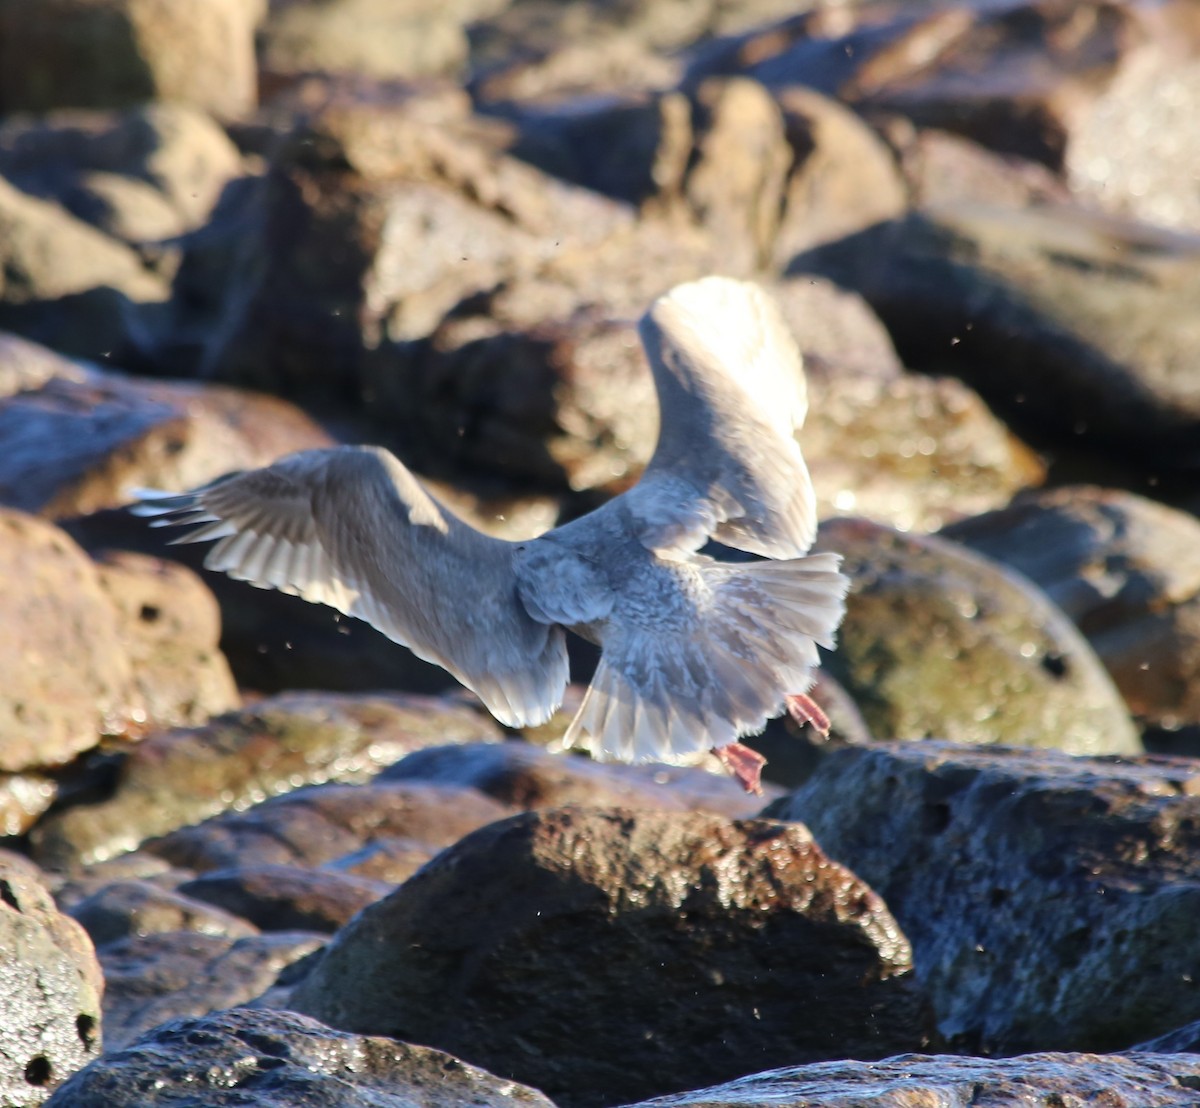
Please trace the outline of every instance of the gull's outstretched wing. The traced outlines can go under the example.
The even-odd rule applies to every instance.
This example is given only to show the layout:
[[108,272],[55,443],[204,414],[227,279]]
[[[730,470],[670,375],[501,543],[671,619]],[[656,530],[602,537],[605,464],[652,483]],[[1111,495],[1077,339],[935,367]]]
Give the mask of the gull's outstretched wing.
[[484,535],[459,519],[434,499],[393,455],[379,448],[343,447],[295,453],[265,468],[238,474],[182,495],[145,491],[134,513],[161,517],[153,525],[194,524],[177,542],[217,540],[204,564],[261,587],[277,588],[365,620],[424,659],[441,666],[478,694],[498,720],[516,727],[544,722],[560,703],[569,673],[563,629],[532,620],[518,598],[512,562],[513,544]]
[[815,497],[808,471],[793,434],[806,417],[807,399],[801,356],[778,308],[761,287],[725,277],[710,277],[678,286],[655,302],[640,322],[640,332],[655,379],[662,421],[656,451],[640,482],[623,495],[642,543],[652,550],[697,549],[710,537],[739,549],[774,558],[797,558],[810,547],[816,532]]

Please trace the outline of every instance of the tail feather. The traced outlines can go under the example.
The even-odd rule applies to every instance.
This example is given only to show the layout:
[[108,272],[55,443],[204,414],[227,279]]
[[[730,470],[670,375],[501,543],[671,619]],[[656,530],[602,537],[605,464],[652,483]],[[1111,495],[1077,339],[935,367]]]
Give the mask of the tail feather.
[[678,762],[689,761],[698,753],[760,731],[769,719],[782,713],[786,695],[807,691],[819,660],[817,645],[832,649],[849,581],[838,569],[840,558],[827,553],[792,560],[734,565],[707,562],[697,563],[702,589],[689,627],[659,630],[621,625],[605,633],[602,658],[582,704],[565,737],[566,744],[584,747],[603,760]]

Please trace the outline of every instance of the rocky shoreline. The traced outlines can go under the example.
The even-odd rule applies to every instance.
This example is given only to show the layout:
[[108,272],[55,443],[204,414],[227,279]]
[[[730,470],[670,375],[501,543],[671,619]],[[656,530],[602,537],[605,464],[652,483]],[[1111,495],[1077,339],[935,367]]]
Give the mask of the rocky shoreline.
[[[615,1106],[1200,1105],[1200,141],[1200,17],[1190,0],[860,1],[558,0],[0,0],[0,1002],[0,1104],[26,1106]],[[203,548],[172,546],[124,510],[134,486],[183,488],[305,448],[356,440],[388,446],[473,524],[505,538],[531,537],[631,486],[650,456],[659,418],[635,323],[652,297],[714,271],[760,282],[778,301],[805,357],[811,412],[800,438],[824,518],[817,547],[842,553],[854,588],[816,694],[834,723],[828,741],[777,720],[753,743],[769,757],[765,798],[746,797],[717,767],[602,766],[560,748],[568,710],[528,733],[506,732],[445,675],[356,620],[202,570]],[[576,642],[570,710],[596,658]]]

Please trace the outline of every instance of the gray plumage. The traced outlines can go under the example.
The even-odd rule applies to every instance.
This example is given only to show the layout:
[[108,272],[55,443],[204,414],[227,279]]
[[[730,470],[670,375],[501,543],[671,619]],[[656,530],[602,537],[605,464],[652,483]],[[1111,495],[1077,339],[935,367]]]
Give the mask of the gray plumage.
[[[158,516],[153,525],[193,524],[177,542],[217,540],[204,564],[260,586],[277,588],[363,619],[472,688],[500,721],[513,727],[543,723],[561,703],[568,677],[564,627],[601,645],[603,657],[566,739],[602,758],[679,762],[757,731],[783,708],[785,694],[805,692],[818,662],[816,645],[832,648],[848,583],[832,553],[804,557],[816,530],[815,497],[794,432],[804,421],[807,402],[800,356],[776,306],[756,285],[712,276],[677,288],[655,302],[639,324],[661,404],[661,429],[656,451],[639,484],[592,513],[528,542],[513,543],[483,535],[440,504],[392,454],[376,447],[346,447],[305,451],[181,495],[144,490],[135,513]],[[709,538],[774,560],[725,565],[696,553]]]

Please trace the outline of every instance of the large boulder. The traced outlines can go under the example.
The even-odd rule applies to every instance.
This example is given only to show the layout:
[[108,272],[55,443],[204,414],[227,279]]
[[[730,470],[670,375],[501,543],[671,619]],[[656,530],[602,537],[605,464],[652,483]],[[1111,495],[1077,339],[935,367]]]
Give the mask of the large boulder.
[[387,899],[365,910],[342,930],[292,995],[289,1006],[343,1029],[422,1041],[541,1088],[565,1105],[601,1105],[688,1087],[781,1063],[843,1056],[878,1057],[924,1043],[921,994],[911,981],[908,944],[881,901],[851,873],[832,863],[803,828],[761,821],[732,821],[709,815],[564,808],[528,813],[476,831],[433,860]]

